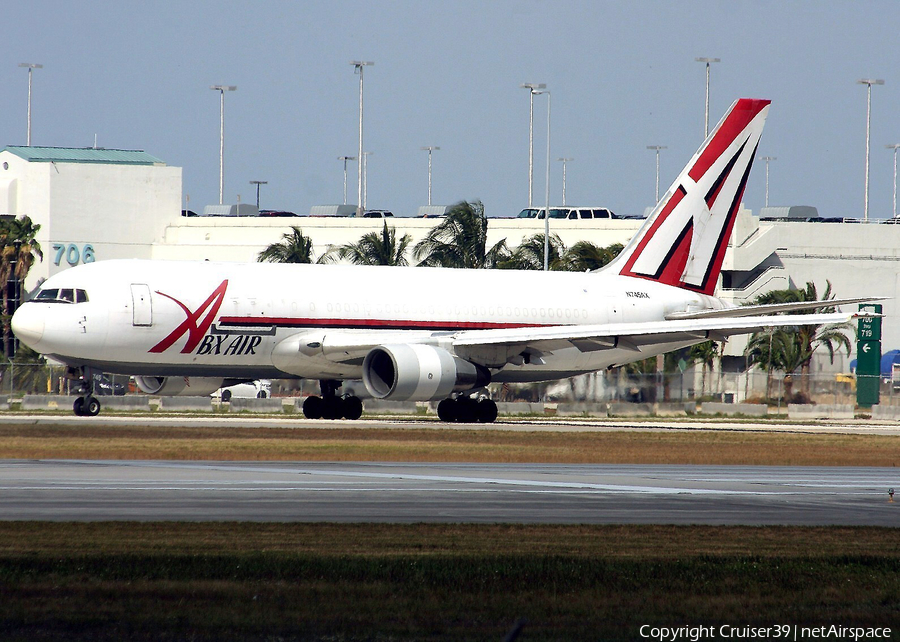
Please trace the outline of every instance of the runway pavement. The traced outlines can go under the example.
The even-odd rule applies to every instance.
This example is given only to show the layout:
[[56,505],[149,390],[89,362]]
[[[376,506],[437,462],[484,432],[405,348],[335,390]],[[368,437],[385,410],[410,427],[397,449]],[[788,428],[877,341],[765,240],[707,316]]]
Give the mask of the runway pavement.
[[0,520],[100,521],[104,520],[271,521],[385,522],[733,524],[844,525],[900,526],[900,499],[890,504],[887,489],[900,486],[900,472],[890,468],[767,467],[721,466],[458,464],[258,462],[77,461],[71,460],[36,461],[0,460]]

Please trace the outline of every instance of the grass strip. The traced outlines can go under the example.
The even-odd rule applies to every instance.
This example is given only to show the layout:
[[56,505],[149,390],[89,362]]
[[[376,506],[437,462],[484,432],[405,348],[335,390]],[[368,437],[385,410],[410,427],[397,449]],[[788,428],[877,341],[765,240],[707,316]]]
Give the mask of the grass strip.
[[895,548],[896,530],[875,528],[461,525],[153,523],[0,523],[0,637],[5,640],[67,639],[72,640],[499,640],[519,617],[527,620],[522,640],[599,640],[637,639],[640,625],[820,625],[894,626],[900,619],[900,552]]
[[49,425],[25,426],[0,424],[0,458],[21,459],[135,459],[265,461],[276,460],[331,461],[368,461],[536,463],[691,464],[858,466],[900,466],[900,441],[896,437],[859,434],[804,434],[731,431],[712,432],[663,431],[567,432],[527,432],[365,428],[351,429],[238,428],[80,425],[76,426]]

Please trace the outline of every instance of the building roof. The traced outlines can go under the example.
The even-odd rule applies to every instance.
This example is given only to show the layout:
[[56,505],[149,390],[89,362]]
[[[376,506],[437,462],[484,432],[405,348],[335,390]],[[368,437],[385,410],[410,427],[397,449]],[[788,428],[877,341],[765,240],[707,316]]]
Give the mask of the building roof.
[[30,162],[51,162],[139,165],[166,165],[163,161],[141,150],[124,150],[97,148],[71,148],[24,146],[6,146],[2,151],[8,151]]

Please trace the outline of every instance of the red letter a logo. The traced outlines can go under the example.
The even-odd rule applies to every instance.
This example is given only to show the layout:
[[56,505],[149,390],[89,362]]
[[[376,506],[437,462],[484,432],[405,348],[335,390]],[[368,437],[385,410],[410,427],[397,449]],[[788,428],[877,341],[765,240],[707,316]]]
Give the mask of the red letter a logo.
[[[206,333],[216,316],[223,301],[228,282],[225,279],[196,311],[192,312],[182,303],[173,297],[161,292],[157,293],[170,299],[183,309],[187,318],[174,331],[148,351],[154,353],[164,352],[186,333],[188,333],[188,339],[180,353],[189,353],[193,351]],[[209,311],[198,325],[197,321],[208,307]]]

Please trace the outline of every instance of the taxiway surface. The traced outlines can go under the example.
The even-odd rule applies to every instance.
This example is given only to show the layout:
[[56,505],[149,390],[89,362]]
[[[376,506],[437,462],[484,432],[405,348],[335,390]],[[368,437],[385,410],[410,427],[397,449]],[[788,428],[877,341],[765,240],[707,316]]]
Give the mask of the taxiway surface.
[[7,460],[0,462],[0,520],[102,521],[113,520],[376,522],[745,524],[750,525],[845,525],[900,526],[900,502],[889,503],[888,488],[900,485],[900,474],[893,468],[612,465],[581,465],[246,462]]

